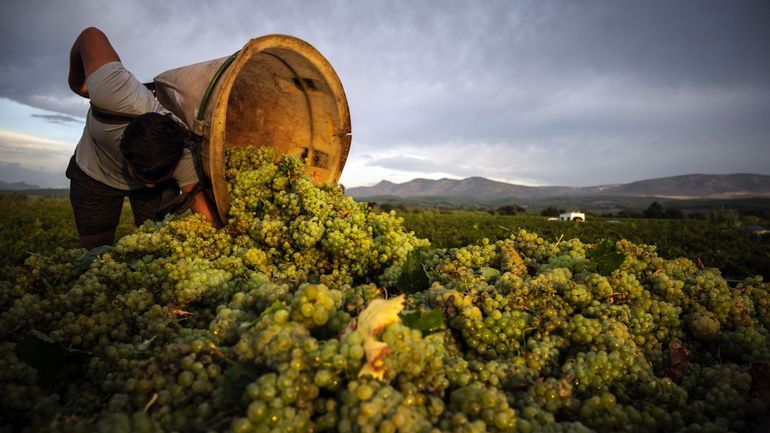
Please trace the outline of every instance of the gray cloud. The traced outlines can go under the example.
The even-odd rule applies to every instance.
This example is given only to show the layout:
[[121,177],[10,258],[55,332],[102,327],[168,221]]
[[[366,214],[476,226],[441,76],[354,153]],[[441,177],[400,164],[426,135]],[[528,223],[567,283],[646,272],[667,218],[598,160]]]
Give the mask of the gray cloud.
[[42,119],[50,123],[59,124],[80,123],[84,123],[83,119],[78,119],[71,116],[58,114],[50,114],[52,115],[44,114],[32,114],[29,116]]
[[411,172],[440,172],[443,170],[433,162],[428,159],[404,156],[393,156],[391,157],[387,157],[371,159],[365,164],[368,166],[379,167],[404,171]]
[[770,133],[770,3],[762,1],[571,1],[372,1],[258,2],[239,0],[223,4],[203,1],[125,2],[10,0],[0,18],[0,97],[79,118],[86,112],[88,102],[72,94],[65,85],[70,44],[81,29],[92,24],[106,31],[124,62],[140,80],[147,81],[162,70],[226,55],[240,48],[249,38],[270,33],[289,33],[309,41],[331,61],[344,84],[351,109],[353,140],[350,161],[390,170],[526,180],[535,183],[588,185],[700,171],[749,171],[770,174],[770,151],[766,150]]
[[48,156],[52,154],[59,153],[66,154],[67,152],[60,141],[44,139],[29,135],[21,134],[4,130],[0,130],[0,150],[6,154],[11,154],[16,153],[33,155],[39,153]]
[[[72,149],[63,143],[55,140],[42,139],[37,137],[8,131],[0,130],[0,176],[1,180],[12,182],[23,181],[41,186],[61,186],[61,184],[50,184],[49,180],[62,178],[69,158],[72,154]],[[38,179],[42,179],[49,183],[40,183]]]

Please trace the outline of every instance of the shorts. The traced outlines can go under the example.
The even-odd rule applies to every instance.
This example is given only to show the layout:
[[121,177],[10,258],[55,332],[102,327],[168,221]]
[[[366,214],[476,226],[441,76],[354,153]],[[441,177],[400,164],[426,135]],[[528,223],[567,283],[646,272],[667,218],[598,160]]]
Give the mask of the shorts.
[[147,220],[161,220],[164,216],[158,211],[169,196],[179,196],[179,188],[174,180],[165,181],[151,188],[145,188],[137,190],[122,190],[108,186],[90,177],[79,168],[73,155],[66,170],[66,175],[70,180],[70,199],[79,236],[95,235],[115,230],[119,223],[125,197],[128,197],[134,218],[134,223],[138,226]]

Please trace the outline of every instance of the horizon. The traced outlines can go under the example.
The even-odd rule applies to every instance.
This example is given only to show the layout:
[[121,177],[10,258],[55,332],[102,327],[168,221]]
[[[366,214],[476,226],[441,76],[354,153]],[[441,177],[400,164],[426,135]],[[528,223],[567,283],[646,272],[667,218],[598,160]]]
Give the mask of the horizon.
[[625,185],[641,182],[674,178],[696,176],[739,176],[741,175],[770,177],[770,175],[755,173],[742,172],[738,173],[692,173],[634,180],[629,182],[588,185],[529,185],[512,183],[480,176],[471,176],[464,178],[453,179],[449,178],[432,179],[426,178],[416,178],[402,182],[393,182],[386,179],[381,180],[375,184],[350,187],[346,187],[346,189],[361,188],[369,188],[377,186],[383,182],[387,182],[394,185],[401,185],[416,181],[440,181],[444,180],[459,181],[467,180],[476,178],[518,186],[533,187],[533,188],[542,187],[550,187],[582,188],[603,187]]
[[[88,101],[73,94],[67,87],[68,52],[76,36],[86,26],[96,26],[106,33],[126,67],[144,82],[165,70],[231,54],[253,37],[273,33],[293,34],[317,48],[330,62],[343,84],[351,112],[352,143],[340,183],[350,187],[371,186],[384,179],[399,184],[414,179],[461,179],[475,176],[525,186],[606,185],[692,174],[753,173],[770,176],[770,2],[752,0],[737,2],[684,0],[679,2],[615,2],[591,0],[577,4],[568,1],[410,2],[347,2],[339,0],[268,2],[234,1],[214,6],[200,0],[173,3],[161,10],[152,2],[98,3],[94,0],[75,0],[64,3],[51,0],[8,0],[0,29],[3,41],[0,78],[0,182],[22,181],[44,187],[69,185],[63,173],[82,132]],[[202,29],[194,43],[189,29]]]
[[[370,188],[375,187],[383,183],[387,183],[398,186],[417,181],[427,181],[434,182],[447,180],[452,181],[463,181],[473,179],[479,179],[516,186],[521,186],[533,188],[592,188],[622,186],[642,182],[696,176],[712,176],[716,177],[737,176],[757,176],[770,178],[770,175],[755,173],[689,173],[687,174],[641,179],[628,182],[607,184],[585,185],[529,185],[512,183],[480,176],[471,176],[464,178],[441,178],[437,179],[421,178],[415,178],[402,182],[393,182],[386,179],[383,179],[371,185],[348,186],[343,184],[346,190],[361,188]],[[9,182],[11,181],[0,180],[0,190],[5,191],[44,189],[68,189],[68,186],[52,187],[46,187],[28,183],[23,181]],[[5,187],[19,184],[23,184],[31,188],[23,189],[2,189]]]

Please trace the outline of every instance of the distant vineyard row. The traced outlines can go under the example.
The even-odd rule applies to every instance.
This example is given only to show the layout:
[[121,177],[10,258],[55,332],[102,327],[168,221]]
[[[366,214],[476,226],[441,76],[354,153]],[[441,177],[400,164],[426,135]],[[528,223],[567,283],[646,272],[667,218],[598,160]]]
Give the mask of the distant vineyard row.
[[[434,247],[460,247],[485,237],[494,240],[506,238],[513,232],[521,228],[537,233],[548,240],[579,238],[587,242],[594,242],[603,239],[627,239],[633,242],[657,245],[659,254],[665,257],[686,257],[704,266],[721,269],[725,277],[740,279],[747,276],[760,275],[770,279],[770,235],[754,235],[706,221],[695,220],[625,219],[618,220],[592,219],[584,223],[549,221],[542,217],[529,215],[508,216],[469,212],[440,213],[425,212],[421,213],[403,213],[406,227],[420,237],[429,239]],[[33,251],[42,254],[54,251],[58,247],[70,248],[77,247],[77,235],[70,206],[67,198],[38,198],[12,194],[1,194],[0,205],[4,210],[0,223],[0,264],[19,263]],[[130,209],[125,207],[117,234],[118,238],[132,230]]]
[[[0,220],[0,265],[21,263],[32,251],[39,254],[45,254],[55,251],[56,247],[69,248],[76,248],[78,244],[78,238],[71,206],[67,198],[57,197],[32,197],[13,193],[9,194],[0,194],[0,206],[3,210]],[[130,208],[126,205],[121,216],[121,222],[116,233],[118,237],[128,233],[133,227]]]
[[770,279],[770,235],[755,235],[708,221],[692,220],[632,219],[609,220],[605,219],[591,219],[583,223],[551,221],[539,216],[510,216],[468,212],[440,213],[425,212],[421,213],[404,213],[405,226],[421,237],[430,239],[434,247],[459,247],[484,237],[494,240],[506,238],[513,232],[521,228],[537,233],[546,239],[552,240],[578,238],[587,242],[595,242],[604,239],[627,239],[635,243],[658,245],[658,253],[665,257],[686,257],[705,267],[713,267],[721,269],[725,277],[739,279],[747,276],[760,275]]

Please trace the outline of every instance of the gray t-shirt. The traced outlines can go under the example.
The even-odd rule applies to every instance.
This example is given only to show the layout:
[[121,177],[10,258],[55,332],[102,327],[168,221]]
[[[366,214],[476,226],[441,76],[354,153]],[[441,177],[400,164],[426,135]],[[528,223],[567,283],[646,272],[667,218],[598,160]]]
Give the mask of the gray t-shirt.
[[[120,140],[127,124],[105,124],[95,119],[89,109],[83,134],[76,148],[76,161],[81,170],[94,179],[112,187],[123,190],[129,190],[145,188],[145,184],[128,176],[126,163],[119,149]],[[99,68],[87,77],[86,81],[91,101],[96,107],[112,112],[137,115],[150,112],[168,113],[149,90],[118,62],[109,62]],[[185,149],[183,155],[173,173],[173,177],[181,187],[199,182],[190,150]]]

